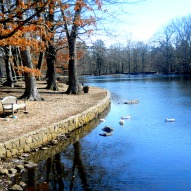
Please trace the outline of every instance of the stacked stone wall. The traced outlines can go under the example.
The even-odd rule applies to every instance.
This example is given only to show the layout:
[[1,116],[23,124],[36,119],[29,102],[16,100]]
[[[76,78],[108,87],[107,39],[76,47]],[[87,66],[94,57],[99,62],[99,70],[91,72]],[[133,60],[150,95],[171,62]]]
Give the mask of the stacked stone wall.
[[95,118],[107,108],[110,104],[110,92],[106,90],[108,92],[107,93],[106,97],[97,104],[94,106],[79,114],[75,115],[63,120],[50,125],[51,126],[41,128],[37,130],[28,133],[14,139],[0,143],[0,157],[13,157],[13,156],[22,154],[24,152],[29,152],[34,149],[46,144],[56,139],[58,137],[57,136],[71,132],[80,127],[88,123]]

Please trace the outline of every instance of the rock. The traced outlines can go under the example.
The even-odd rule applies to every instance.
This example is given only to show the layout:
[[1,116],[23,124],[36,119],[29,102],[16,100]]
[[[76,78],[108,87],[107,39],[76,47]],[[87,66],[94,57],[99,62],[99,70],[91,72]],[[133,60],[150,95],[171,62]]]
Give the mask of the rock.
[[6,152],[5,145],[2,143],[0,143],[0,161],[2,157],[3,159],[4,157]]
[[8,190],[15,191],[23,191],[23,189],[20,185],[16,184],[15,184]]
[[29,157],[29,154],[25,153],[24,154],[23,152],[22,157]]
[[110,136],[114,134],[111,133],[103,133],[98,135],[102,136]]
[[21,181],[19,184],[22,188],[25,188],[26,187],[26,183]]
[[23,166],[27,168],[29,169],[34,168],[38,165],[32,162],[28,162],[28,163]]
[[3,175],[9,175],[8,169],[0,169],[0,174]]
[[20,156],[19,159],[21,160],[25,160],[25,157]]
[[108,133],[111,133],[113,130],[113,128],[108,126],[105,126],[102,130]]
[[[36,148],[32,149],[32,152],[35,152],[39,151],[39,148]],[[35,153],[31,153],[33,154]]]
[[24,165],[20,164],[16,166],[16,170],[17,169],[20,171],[24,170]]
[[10,180],[4,180],[2,181],[6,184],[4,185],[8,185],[7,186],[12,184],[12,181]]
[[58,143],[58,141],[56,140],[54,140],[50,143],[53,145],[57,145]]
[[44,150],[48,150],[50,148],[46,147],[43,147],[40,149]]
[[[0,154],[0,162],[2,158],[3,159],[4,159],[4,155],[2,154]],[[6,152],[5,151],[4,147],[2,152],[2,148],[0,148],[0,153]]]
[[14,159],[9,159],[8,162],[10,162],[17,163],[21,161],[18,159],[16,159],[12,158]]
[[17,170],[13,168],[9,169],[8,168],[8,172],[11,174],[16,174],[17,172]]
[[59,140],[65,140],[67,138],[65,134],[61,135],[58,135],[57,138]]

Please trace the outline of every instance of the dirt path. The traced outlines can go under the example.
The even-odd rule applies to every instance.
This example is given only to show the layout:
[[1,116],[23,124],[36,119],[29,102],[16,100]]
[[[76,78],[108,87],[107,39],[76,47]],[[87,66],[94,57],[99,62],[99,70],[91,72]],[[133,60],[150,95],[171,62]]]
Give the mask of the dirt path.
[[[11,115],[5,118],[0,117],[0,143],[14,138],[19,136],[27,132],[29,132],[42,127],[45,127],[50,124],[67,118],[78,113],[82,112],[90,107],[95,105],[106,96],[106,90],[96,87],[90,87],[89,93],[83,93],[79,95],[70,95],[64,94],[68,86],[64,84],[60,84],[60,91],[56,91],[56,92],[45,89],[46,85],[45,82],[38,82],[37,84],[40,94],[45,100],[40,102],[34,101],[28,101],[26,102],[28,114],[24,114],[22,110],[16,113],[17,119],[13,119]],[[4,87],[0,87],[0,99],[4,98],[5,96],[12,95],[17,97],[21,96],[24,90],[22,83],[20,83],[21,88],[17,87],[12,88]],[[2,114],[2,107],[0,103],[0,114]]]

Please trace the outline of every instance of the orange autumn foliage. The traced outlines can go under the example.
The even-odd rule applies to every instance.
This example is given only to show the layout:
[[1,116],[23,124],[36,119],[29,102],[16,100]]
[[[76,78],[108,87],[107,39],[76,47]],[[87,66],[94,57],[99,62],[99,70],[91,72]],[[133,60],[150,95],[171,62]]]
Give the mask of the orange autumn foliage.
[[[17,22],[16,18],[20,18],[25,10],[34,10],[44,6],[44,2],[38,2],[34,3],[28,0],[26,1],[18,0],[18,5],[15,9],[15,12],[12,12],[7,15],[0,13],[0,21],[4,21],[7,16],[11,22],[6,22],[6,28],[4,24],[0,24],[1,31],[0,32],[0,36],[9,34],[11,31],[16,30],[19,26],[19,30],[16,31],[11,37],[0,40],[0,46],[4,46],[9,45],[18,47],[22,50],[29,46],[33,55],[38,55],[39,52],[45,51],[48,43],[56,46],[59,48],[64,45],[64,51],[58,51],[58,54],[56,55],[57,63],[67,68],[68,66],[69,55],[67,45],[67,40],[63,34],[62,39],[57,42],[52,40],[56,36],[56,32],[63,33],[65,34],[66,30],[63,26],[67,23],[68,26],[72,26],[73,23],[81,28],[87,26],[86,33],[88,36],[93,33],[93,29],[90,27],[96,25],[96,21],[95,17],[88,14],[83,18],[83,15],[78,16],[76,20],[73,19],[72,14],[75,11],[81,8],[84,8],[89,11],[92,11],[92,8],[86,3],[82,0],[76,0],[75,6],[69,3],[63,4],[59,3],[61,1],[53,0],[45,6],[51,14],[54,14],[54,10],[57,9],[57,10],[62,9],[66,14],[63,18],[63,20],[59,20],[59,22],[51,22],[43,17],[43,12],[39,17],[35,17],[31,20],[25,24],[21,25],[21,21]],[[31,75],[38,76],[40,75],[40,71],[35,69],[28,69],[24,67],[18,67],[17,69],[21,72],[31,73]],[[77,49],[76,56],[78,60],[82,58],[84,54],[83,49]],[[102,2],[99,0],[95,0],[95,2],[100,10],[102,6]],[[33,59],[33,64],[37,65],[37,61]],[[54,30],[49,30],[54,27]],[[17,17],[14,16],[17,15]]]
[[23,66],[19,66],[14,68],[17,69],[19,74],[22,74],[23,72],[26,73],[31,74],[29,75],[37,77],[42,75],[39,69],[30,68]]
[[[12,36],[8,38],[1,40],[0,41],[0,46],[7,46],[5,45],[17,46],[21,48],[21,49],[25,49],[27,46],[32,47],[30,48],[36,51],[37,52],[41,52],[39,51],[45,50],[45,43],[40,40],[39,39],[40,34],[39,29],[40,28],[34,25],[30,25],[28,26],[24,26],[19,30]],[[2,34],[5,34],[10,32],[10,30],[8,30],[2,29]],[[25,36],[22,35],[26,34],[25,35]],[[14,27],[13,25],[12,28]]]

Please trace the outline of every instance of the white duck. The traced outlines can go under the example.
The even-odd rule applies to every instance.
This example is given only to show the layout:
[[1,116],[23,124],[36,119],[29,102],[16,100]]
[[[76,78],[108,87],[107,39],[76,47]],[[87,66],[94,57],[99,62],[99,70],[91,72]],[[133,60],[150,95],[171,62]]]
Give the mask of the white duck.
[[120,118],[123,120],[124,119],[131,119],[131,117],[129,116],[124,116]]
[[165,121],[168,122],[175,122],[175,119],[173,118],[166,118]]
[[105,119],[103,118],[100,119],[101,122],[105,122]]

